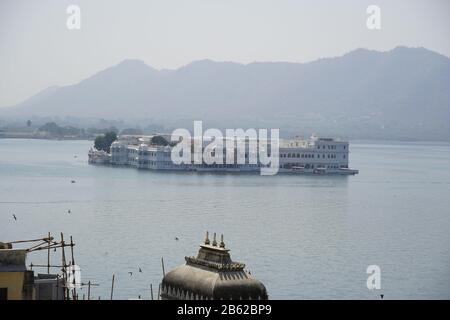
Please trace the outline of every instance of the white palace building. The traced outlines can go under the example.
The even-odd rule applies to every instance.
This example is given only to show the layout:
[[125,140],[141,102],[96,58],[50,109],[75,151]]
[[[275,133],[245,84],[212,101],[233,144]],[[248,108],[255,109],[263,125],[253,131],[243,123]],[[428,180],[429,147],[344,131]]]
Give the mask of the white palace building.
[[[142,169],[165,170],[200,171],[233,172],[259,172],[263,165],[248,163],[249,153],[245,152],[246,164],[240,164],[236,161],[232,164],[227,164],[225,160],[226,151],[223,152],[224,156],[223,164],[202,164],[186,163],[177,164],[173,162],[171,157],[173,145],[169,145],[170,135],[154,135],[150,136],[120,136],[118,140],[112,143],[110,154],[92,148],[89,152],[89,164],[107,164],[121,166],[128,166]],[[308,139],[295,138],[291,139],[280,139],[279,146],[278,173],[331,174],[352,175],[357,174],[359,170],[349,169],[349,142],[337,140],[330,138],[321,138],[313,136]],[[205,147],[205,140],[202,145]]]

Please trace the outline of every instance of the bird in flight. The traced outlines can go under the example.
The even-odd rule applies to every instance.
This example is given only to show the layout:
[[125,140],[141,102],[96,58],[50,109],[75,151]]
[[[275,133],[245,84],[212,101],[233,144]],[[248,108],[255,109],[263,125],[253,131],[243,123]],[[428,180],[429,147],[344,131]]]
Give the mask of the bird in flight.
[[70,208],[68,211],[69,215],[71,212]]
[[179,238],[177,237],[174,238],[176,239],[174,240],[179,241]]
[[17,218],[15,214],[13,214],[13,217],[16,222],[17,220]]
[[139,266],[139,272],[142,273],[142,270]]
[[133,273],[132,272],[128,272],[128,273],[131,277]]

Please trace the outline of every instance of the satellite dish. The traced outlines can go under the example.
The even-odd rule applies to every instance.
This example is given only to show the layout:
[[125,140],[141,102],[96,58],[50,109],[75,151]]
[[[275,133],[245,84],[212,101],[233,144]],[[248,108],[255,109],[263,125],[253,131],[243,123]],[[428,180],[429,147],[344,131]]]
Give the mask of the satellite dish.
[[82,287],[81,286],[81,268],[77,265],[70,265],[67,269],[67,284],[66,284],[69,289],[78,288]]

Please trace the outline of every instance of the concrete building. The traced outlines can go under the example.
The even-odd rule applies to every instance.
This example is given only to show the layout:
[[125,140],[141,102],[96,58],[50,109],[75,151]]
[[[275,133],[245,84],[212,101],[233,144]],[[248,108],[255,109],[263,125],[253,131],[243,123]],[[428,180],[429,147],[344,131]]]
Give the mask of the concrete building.
[[0,300],[61,300],[65,299],[65,282],[61,276],[54,274],[35,274],[34,271],[27,268],[26,263],[27,256],[29,249],[13,249],[11,244],[0,242]]
[[34,276],[33,272],[26,269],[26,261],[27,251],[24,249],[12,249],[12,245],[8,244],[0,243],[0,300],[31,300],[35,298],[34,291]]
[[[257,143],[257,140],[245,140],[246,150],[243,155],[246,163],[238,163],[235,156],[242,151],[235,148],[228,149],[224,147],[222,151],[223,159],[220,163],[208,164],[204,162],[198,164],[193,161],[186,163],[174,163],[171,158],[173,145],[169,144],[170,136],[164,135],[155,135],[153,136],[122,136],[111,145],[111,155],[92,149],[89,153],[89,163],[120,165],[133,167],[141,169],[162,170],[229,172],[259,172],[262,167],[267,166],[260,163],[250,163],[250,158],[259,158],[253,153],[249,153],[248,143]],[[321,138],[313,135],[310,139],[280,139],[279,144],[278,172],[284,173],[356,175],[359,171],[349,168],[349,142],[337,140],[330,138]],[[231,163],[226,162],[227,152],[233,152],[235,161]],[[202,147],[203,149],[209,144],[210,140],[204,138]],[[161,141],[166,142],[161,145]]]

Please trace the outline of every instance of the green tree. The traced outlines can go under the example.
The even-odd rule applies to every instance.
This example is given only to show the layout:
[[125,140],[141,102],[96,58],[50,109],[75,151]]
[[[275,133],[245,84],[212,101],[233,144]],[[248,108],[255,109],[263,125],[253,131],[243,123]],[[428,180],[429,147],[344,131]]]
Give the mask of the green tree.
[[112,131],[109,131],[102,135],[97,136],[94,142],[94,147],[98,150],[102,150],[106,152],[110,153],[110,148],[112,143],[117,140],[117,136],[116,132]]
[[48,122],[39,128],[39,131],[45,132],[49,133],[53,135],[61,135],[62,133],[62,127],[58,126],[55,122]]
[[169,143],[164,137],[160,136],[153,136],[151,139],[151,144],[162,146],[167,146]]
[[83,132],[78,128],[70,126],[61,127],[54,122],[49,122],[39,128],[39,131],[44,132],[46,132],[51,135],[60,137],[63,136],[80,136]]

